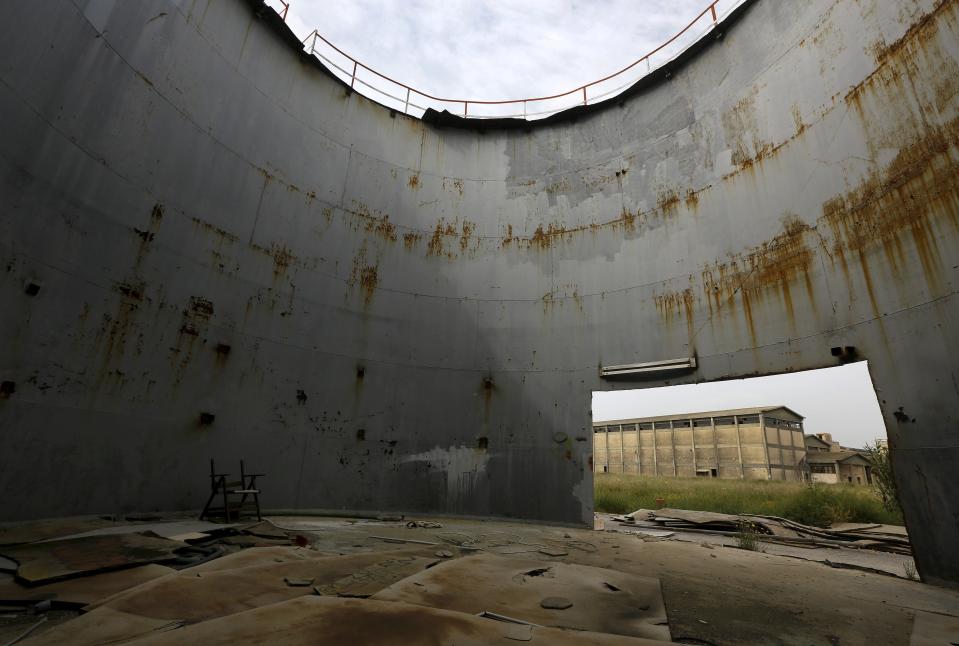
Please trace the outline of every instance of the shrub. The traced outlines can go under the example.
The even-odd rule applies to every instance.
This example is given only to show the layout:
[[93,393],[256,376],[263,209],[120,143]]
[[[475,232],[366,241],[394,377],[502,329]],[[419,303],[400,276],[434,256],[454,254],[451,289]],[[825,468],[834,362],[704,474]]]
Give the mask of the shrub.
[[736,536],[736,546],[741,549],[752,551],[756,551],[765,552],[760,546],[758,534],[752,524],[744,520],[738,521],[739,530]]
[[885,509],[900,516],[902,513],[895,481],[893,475],[892,466],[889,455],[888,447],[876,444],[865,446],[869,459],[872,463],[872,470],[873,480]]

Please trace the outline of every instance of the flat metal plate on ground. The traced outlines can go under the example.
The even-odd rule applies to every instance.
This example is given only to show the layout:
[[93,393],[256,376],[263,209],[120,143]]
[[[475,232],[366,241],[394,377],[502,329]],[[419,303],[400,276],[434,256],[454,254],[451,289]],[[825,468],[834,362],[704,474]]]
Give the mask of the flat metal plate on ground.
[[235,570],[244,568],[300,561],[328,556],[337,556],[333,553],[320,552],[305,548],[290,546],[274,546],[244,549],[204,563],[189,568],[189,572],[201,572],[205,573],[226,570]]
[[[186,627],[180,630],[154,635],[138,643],[152,646],[196,643],[208,646],[248,643],[280,643],[290,646],[305,646],[319,643],[342,644],[453,644],[460,646],[483,646],[493,643],[508,645],[519,638],[525,643],[560,646],[590,644],[601,646],[660,646],[669,642],[541,627],[526,628],[513,624],[461,613],[402,603],[314,596],[301,598]],[[521,635],[517,635],[517,628],[523,629]]]
[[117,522],[94,516],[54,518],[0,524],[0,546],[24,544],[44,540],[62,538],[69,535],[117,526]]
[[20,602],[50,599],[56,601],[85,606],[141,584],[175,572],[172,568],[156,564],[146,565],[59,581],[44,585],[24,586],[12,580],[0,580],[0,601]]
[[168,561],[176,557],[173,551],[185,545],[154,535],[132,533],[78,538],[65,540],[37,543],[2,549],[3,555],[16,561],[19,565],[16,574],[17,579],[28,584],[40,584],[82,575],[93,572],[120,569],[140,564]]
[[105,608],[98,611],[98,622],[81,621],[86,615],[49,629],[17,644],[21,646],[35,646],[51,644],[70,644],[70,646],[100,646],[104,644],[118,644],[182,627],[182,622],[153,619],[137,615],[133,615]]
[[[375,595],[373,599],[411,603],[473,614],[490,611],[539,625],[665,640],[671,639],[659,579],[633,575],[602,568],[526,559],[517,559],[481,554],[441,563],[417,575],[407,578]],[[572,602],[572,606],[563,610],[541,608],[541,600],[550,597],[563,597]]]
[[[324,594],[369,595],[423,569],[437,559],[407,554],[390,553],[386,554],[365,554],[319,558],[241,568],[233,570],[207,571],[184,570],[176,575],[157,580],[106,601],[93,611],[75,620],[81,623],[100,621],[98,613],[103,608],[156,619],[179,620],[195,623],[306,595],[315,595],[318,589]],[[285,579],[314,579],[313,585],[301,587],[287,585]]]
[[44,540],[44,542],[94,536],[150,532],[164,538],[176,540],[176,536],[195,533],[202,534],[223,532],[239,525],[233,524],[224,524],[192,519],[159,522],[127,524],[117,524],[91,529],[87,531],[51,537]]

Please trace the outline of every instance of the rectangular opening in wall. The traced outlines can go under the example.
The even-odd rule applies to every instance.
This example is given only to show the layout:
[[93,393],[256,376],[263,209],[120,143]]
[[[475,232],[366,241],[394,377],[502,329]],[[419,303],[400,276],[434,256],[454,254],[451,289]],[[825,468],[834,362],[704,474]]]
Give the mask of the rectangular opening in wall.
[[[866,361],[832,368],[772,376],[708,383],[593,393],[593,462],[595,466],[595,507],[598,514],[619,514],[660,507],[727,513],[749,513],[791,517],[798,522],[820,521],[828,515],[855,508],[858,521],[902,525],[902,517],[895,505],[884,505],[877,486],[879,464],[886,446],[885,428]],[[819,490],[824,500],[841,501],[835,505],[819,504],[819,518],[811,518],[806,498]]]

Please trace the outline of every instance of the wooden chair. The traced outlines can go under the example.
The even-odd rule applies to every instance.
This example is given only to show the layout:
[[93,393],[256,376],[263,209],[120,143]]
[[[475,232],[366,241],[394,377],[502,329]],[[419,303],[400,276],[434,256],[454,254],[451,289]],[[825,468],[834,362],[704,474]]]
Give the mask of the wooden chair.
[[[210,475],[211,493],[201,513],[200,519],[217,517],[222,517],[228,524],[232,519],[239,520],[244,512],[255,513],[258,520],[262,520],[260,506],[258,497],[260,492],[257,486],[257,478],[266,476],[259,473],[246,474],[245,470],[244,461],[240,459],[240,481],[228,481],[229,473],[216,473],[214,459],[210,459]],[[222,498],[222,507],[213,505],[218,495]]]

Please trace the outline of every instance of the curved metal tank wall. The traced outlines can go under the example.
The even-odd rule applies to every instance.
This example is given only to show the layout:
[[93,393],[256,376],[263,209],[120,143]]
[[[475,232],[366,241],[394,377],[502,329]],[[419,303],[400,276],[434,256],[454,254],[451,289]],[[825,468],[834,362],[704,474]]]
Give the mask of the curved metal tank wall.
[[696,355],[699,369],[671,383],[764,374],[834,365],[831,347],[850,347],[870,365],[882,404],[920,571],[929,582],[959,583],[959,537],[957,343],[959,3],[951,0],[814,0],[752,3],[695,54],[621,99],[522,129],[446,127],[399,115],[347,90],[304,54],[269,9],[242,0],[63,1],[5,2],[0,10],[0,199],[0,351],[3,518],[199,507],[208,492],[207,459],[235,470],[238,458],[265,474],[263,503],[278,510],[398,510],[590,523],[592,514],[590,390],[637,386],[600,380],[598,366]]

